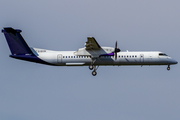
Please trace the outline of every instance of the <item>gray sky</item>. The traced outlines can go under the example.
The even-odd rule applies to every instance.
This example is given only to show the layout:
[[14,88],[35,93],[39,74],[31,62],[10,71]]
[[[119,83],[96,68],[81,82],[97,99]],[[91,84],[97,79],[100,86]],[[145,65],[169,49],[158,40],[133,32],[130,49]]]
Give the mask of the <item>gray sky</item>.
[[[180,120],[180,95],[180,82],[179,65],[171,66],[171,70],[167,71],[165,66],[150,66],[108,67],[99,67],[97,76],[93,77],[87,66],[83,67],[58,67],[42,65],[13,59],[8,57],[10,52],[3,34],[0,34],[0,52],[1,56],[0,69],[0,119],[5,120],[55,120],[59,119],[64,120],[115,120],[119,119],[126,120]],[[113,47],[117,39],[119,48],[123,50],[136,51],[163,51],[175,59],[180,62],[179,48],[180,40],[180,17],[179,13],[180,9],[180,0],[128,0],[124,1],[120,0],[75,0],[33,0],[29,1],[19,0],[0,0],[0,28],[7,27],[22,29],[22,35],[27,42],[29,46],[54,50],[76,50],[84,46],[87,36],[94,36],[101,46],[108,46]]]

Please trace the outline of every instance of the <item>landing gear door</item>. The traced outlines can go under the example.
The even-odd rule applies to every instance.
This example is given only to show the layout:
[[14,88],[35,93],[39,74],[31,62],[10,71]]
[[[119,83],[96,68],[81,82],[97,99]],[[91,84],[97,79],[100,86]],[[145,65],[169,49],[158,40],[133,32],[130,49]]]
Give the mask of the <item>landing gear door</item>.
[[57,63],[61,63],[62,61],[62,56],[63,55],[59,54],[57,56]]

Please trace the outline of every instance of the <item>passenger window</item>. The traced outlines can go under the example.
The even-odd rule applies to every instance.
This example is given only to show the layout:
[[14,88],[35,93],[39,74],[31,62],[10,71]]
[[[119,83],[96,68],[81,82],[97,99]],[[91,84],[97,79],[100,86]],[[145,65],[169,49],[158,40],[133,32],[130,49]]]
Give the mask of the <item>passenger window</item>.
[[128,56],[127,57],[128,59]]
[[124,58],[126,57],[125,55]]
[[137,57],[136,54],[135,57]]
[[121,56],[122,58],[124,57],[122,56]]
[[135,55],[131,56],[134,57],[134,56]]
[[66,57],[67,59],[67,56]]
[[73,58],[73,56],[70,57]]
[[120,59],[120,56],[119,57]]

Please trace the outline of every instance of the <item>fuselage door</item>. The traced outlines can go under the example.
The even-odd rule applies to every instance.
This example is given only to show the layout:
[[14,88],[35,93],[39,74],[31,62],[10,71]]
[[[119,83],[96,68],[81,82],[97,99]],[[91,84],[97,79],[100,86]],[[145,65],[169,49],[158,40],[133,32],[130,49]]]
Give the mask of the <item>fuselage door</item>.
[[62,61],[62,56],[63,55],[59,54],[57,56],[57,63],[61,63]]
[[144,54],[140,54],[140,61],[143,62],[144,62]]

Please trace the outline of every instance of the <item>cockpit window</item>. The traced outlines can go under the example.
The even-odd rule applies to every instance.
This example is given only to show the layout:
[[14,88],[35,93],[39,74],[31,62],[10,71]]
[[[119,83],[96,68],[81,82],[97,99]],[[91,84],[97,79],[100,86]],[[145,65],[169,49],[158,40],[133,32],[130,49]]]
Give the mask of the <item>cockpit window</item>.
[[159,53],[159,56],[169,56],[164,53]]

